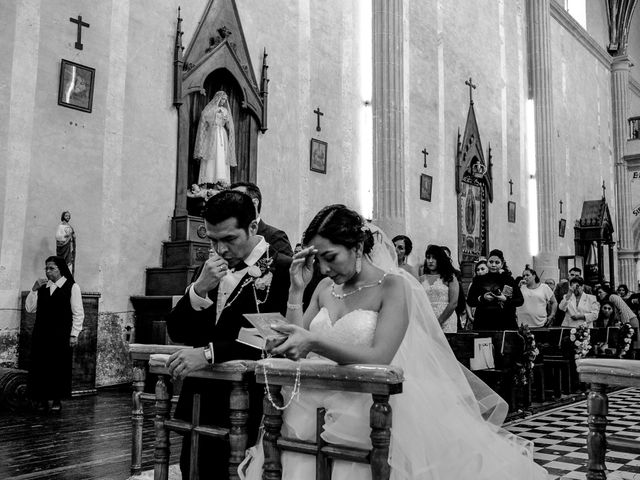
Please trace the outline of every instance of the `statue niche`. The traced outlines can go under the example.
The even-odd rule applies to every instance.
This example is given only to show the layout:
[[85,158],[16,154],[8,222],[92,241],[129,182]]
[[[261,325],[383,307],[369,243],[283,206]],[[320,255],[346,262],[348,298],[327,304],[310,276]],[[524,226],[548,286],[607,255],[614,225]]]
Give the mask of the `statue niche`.
[[209,192],[236,181],[256,181],[258,134],[266,132],[266,116],[268,88],[266,50],[263,56],[262,74],[258,85],[234,0],[227,2],[216,2],[210,0],[197,27],[193,37],[183,56],[181,23],[182,19],[178,18],[174,62],[174,104],[178,110],[178,164],[176,182],[176,206],[173,217],[189,215],[200,216],[203,201]]

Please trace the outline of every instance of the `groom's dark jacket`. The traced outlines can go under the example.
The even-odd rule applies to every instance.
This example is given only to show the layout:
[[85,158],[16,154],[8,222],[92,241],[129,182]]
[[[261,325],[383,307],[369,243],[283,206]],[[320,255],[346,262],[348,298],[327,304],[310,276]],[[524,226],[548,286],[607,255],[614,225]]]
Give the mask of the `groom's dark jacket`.
[[[214,346],[215,364],[238,359],[258,360],[261,355],[261,350],[236,342],[240,327],[253,327],[242,315],[246,313],[257,313],[256,302],[254,295],[254,279],[247,272],[227,299],[227,303],[216,324],[216,314],[217,288],[209,292],[208,296],[214,304],[203,310],[197,311],[192,308],[188,292],[182,297],[167,318],[168,333],[172,341],[195,347],[207,346],[210,341]],[[200,379],[186,378],[183,384],[175,414],[176,418],[191,421],[193,393],[197,392],[201,393],[201,412],[200,423],[225,427],[229,427],[229,401],[230,383],[221,381],[204,381]],[[268,268],[273,276],[266,301],[259,306],[260,312],[279,312],[285,315],[289,284],[289,269],[291,258],[277,252],[269,246],[269,257],[273,260]],[[262,412],[262,387],[251,384],[250,392],[249,442],[251,446],[255,440]],[[256,293],[259,300],[263,300],[267,289],[257,289]],[[268,257],[265,252],[259,263]]]

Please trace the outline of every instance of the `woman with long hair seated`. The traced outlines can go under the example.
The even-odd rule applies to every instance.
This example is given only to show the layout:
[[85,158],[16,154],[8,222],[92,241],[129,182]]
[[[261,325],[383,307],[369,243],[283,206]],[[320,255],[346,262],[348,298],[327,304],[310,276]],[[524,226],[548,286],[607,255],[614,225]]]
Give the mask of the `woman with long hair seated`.
[[[403,393],[392,396],[393,422],[390,451],[391,478],[395,480],[447,480],[546,479],[547,473],[532,461],[532,444],[498,429],[506,414],[506,404],[458,363],[445,337],[423,289],[416,279],[398,267],[393,244],[376,227],[366,225],[360,215],[342,205],[324,207],[312,220],[303,237],[305,248],[294,256],[290,271],[291,282],[287,314],[288,325],[277,327],[289,337],[270,352],[294,360],[313,357],[329,363],[348,364],[392,364],[404,370]],[[283,416],[282,436],[315,441],[317,408],[325,408],[324,427],[320,435],[327,442],[371,449],[369,420],[372,395],[307,388],[302,381],[299,396],[293,397]],[[282,452],[283,480],[315,479],[316,460],[312,455]],[[331,480],[371,480],[371,466],[335,459],[332,468]],[[305,313],[301,307],[302,292],[312,277],[315,262],[326,277],[319,283]],[[257,480],[262,476],[261,447],[260,443],[246,474],[246,479]],[[282,392],[286,402],[291,389]],[[274,360],[265,359],[266,367]]]

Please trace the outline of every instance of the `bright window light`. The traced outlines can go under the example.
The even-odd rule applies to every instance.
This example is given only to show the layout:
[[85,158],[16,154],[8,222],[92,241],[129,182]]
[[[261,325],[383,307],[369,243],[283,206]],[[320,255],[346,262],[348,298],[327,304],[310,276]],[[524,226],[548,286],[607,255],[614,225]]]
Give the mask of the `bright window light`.
[[360,203],[361,214],[366,218],[373,218],[373,111],[371,102],[373,90],[372,25],[372,1],[358,1],[359,37],[359,73],[360,83],[359,87],[360,103],[358,118],[359,137],[358,176],[358,195]]
[[538,226],[538,204],[536,170],[535,126],[535,116],[534,103],[533,99],[528,99],[526,103],[526,162],[528,178],[527,185],[528,208],[529,238],[529,247],[532,256],[536,256],[539,251]]

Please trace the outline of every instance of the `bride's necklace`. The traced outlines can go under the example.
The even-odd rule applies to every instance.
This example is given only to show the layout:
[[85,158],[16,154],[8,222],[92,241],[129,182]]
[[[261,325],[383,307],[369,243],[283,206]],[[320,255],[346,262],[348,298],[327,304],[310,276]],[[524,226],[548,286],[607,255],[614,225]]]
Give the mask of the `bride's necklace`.
[[363,290],[363,289],[375,287],[381,284],[387,275],[386,271],[379,280],[373,283],[369,284],[362,285],[352,291],[345,293],[340,294],[335,292],[335,288],[336,284],[333,282],[331,289],[331,295],[335,298],[342,300],[348,296],[353,295]]

